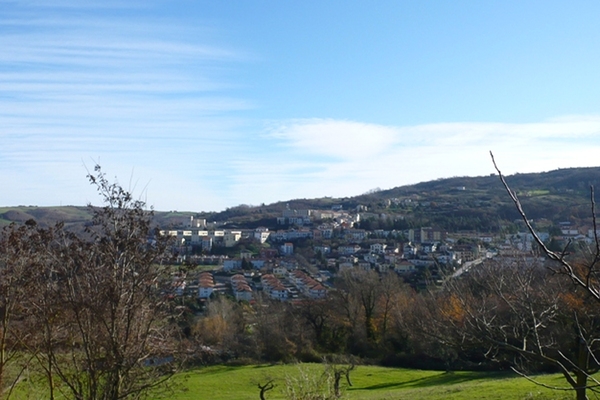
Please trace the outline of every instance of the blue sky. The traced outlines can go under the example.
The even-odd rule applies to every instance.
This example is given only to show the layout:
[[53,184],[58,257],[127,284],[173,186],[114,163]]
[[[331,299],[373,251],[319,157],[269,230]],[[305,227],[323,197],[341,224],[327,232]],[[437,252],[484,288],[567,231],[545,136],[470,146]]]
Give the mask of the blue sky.
[[241,204],[257,204],[297,198],[354,196],[378,187],[384,189],[443,177],[484,175],[494,172],[488,154],[491,149],[504,172],[536,172],[568,167],[597,166],[600,147],[600,3],[596,1],[311,1],[154,1],[0,0],[0,205],[83,205],[100,200],[84,177],[95,163],[158,210],[210,211]]

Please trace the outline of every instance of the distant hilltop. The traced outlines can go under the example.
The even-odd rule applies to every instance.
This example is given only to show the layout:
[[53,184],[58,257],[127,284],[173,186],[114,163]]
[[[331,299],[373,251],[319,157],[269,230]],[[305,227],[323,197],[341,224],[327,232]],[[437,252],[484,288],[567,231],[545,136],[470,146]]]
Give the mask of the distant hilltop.
[[[464,230],[495,231],[501,225],[514,222],[518,216],[497,175],[493,174],[487,176],[446,178],[383,190],[374,190],[352,197],[336,198],[294,199],[261,206],[240,205],[218,212],[198,212],[156,211],[156,223],[162,227],[185,226],[202,221],[208,229],[213,225],[247,228],[255,228],[259,226],[276,227],[278,218],[283,216],[285,210],[341,210],[361,213],[363,224],[381,223],[381,219],[402,221],[401,225],[406,227],[432,225],[451,231]],[[557,224],[560,220],[577,222],[581,219],[588,219],[590,214],[590,186],[600,187],[600,167],[560,169],[541,173],[514,174],[506,177],[507,181],[520,197],[530,218],[547,220],[549,224]],[[60,220],[76,231],[82,228],[91,221],[91,213],[88,207],[69,206],[54,207],[17,206],[0,208],[0,228],[13,222],[22,223],[32,218],[42,225],[51,225]]]

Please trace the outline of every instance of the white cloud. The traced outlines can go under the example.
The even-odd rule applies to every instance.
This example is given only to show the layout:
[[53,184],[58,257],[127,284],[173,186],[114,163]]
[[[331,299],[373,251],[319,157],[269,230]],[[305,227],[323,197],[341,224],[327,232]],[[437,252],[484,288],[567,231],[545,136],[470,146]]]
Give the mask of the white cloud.
[[367,158],[383,151],[390,146],[396,144],[398,137],[398,129],[379,125],[347,121],[325,120],[315,119],[313,120],[298,120],[276,127],[271,133],[272,137],[282,140],[284,146],[288,146],[301,151],[345,159]]
[[276,141],[278,151],[269,154],[269,164],[248,161],[240,164],[238,171],[237,188],[240,193],[250,193],[252,197],[243,202],[254,204],[301,197],[344,196],[357,195],[376,187],[387,188],[445,177],[486,175],[494,171],[488,152],[493,151],[504,173],[547,171],[565,167],[598,165],[597,156],[600,152],[600,116],[572,116],[534,123],[515,124],[495,123],[444,123],[399,127],[331,120],[292,120],[270,129],[269,139]]

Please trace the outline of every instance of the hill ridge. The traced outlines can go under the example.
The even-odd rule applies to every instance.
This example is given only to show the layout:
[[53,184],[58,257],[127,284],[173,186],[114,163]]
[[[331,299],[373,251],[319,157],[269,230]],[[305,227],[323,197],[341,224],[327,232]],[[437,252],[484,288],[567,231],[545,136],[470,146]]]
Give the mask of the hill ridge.
[[[291,199],[260,206],[240,205],[217,212],[192,211],[188,212],[155,212],[157,223],[162,226],[176,225],[192,216],[214,221],[228,221],[234,226],[251,227],[262,224],[269,225],[285,208],[300,209],[328,209],[334,206],[349,210],[355,210],[359,207],[371,214],[386,214],[407,220],[406,226],[431,224],[444,227],[449,230],[474,229],[493,231],[500,224],[512,221],[518,217],[496,173],[484,176],[464,176],[443,178],[340,198],[327,197],[308,199]],[[600,167],[580,167],[576,168],[564,168],[538,173],[517,173],[506,176],[507,181],[520,197],[531,218],[553,220],[578,220],[590,217],[590,186],[600,186]],[[91,212],[87,206],[66,206],[54,207],[19,206],[15,207],[0,207],[0,227],[12,222],[21,223],[31,218],[43,225],[50,225],[60,220],[68,226],[78,226],[90,222]]]

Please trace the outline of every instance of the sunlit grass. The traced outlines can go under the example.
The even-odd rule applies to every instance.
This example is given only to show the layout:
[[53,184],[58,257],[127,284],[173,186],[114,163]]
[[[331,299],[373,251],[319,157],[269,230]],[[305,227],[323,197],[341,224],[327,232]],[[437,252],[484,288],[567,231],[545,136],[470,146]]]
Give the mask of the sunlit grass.
[[[370,366],[358,366],[351,374],[352,388],[342,381],[345,399],[382,400],[386,399],[409,400],[417,399],[438,400],[563,400],[576,398],[572,391],[558,391],[545,388],[509,372],[476,372],[464,371],[454,372],[430,371]],[[273,380],[276,387],[265,395],[268,400],[284,399],[284,391],[286,376],[299,376],[302,368],[308,375],[319,376],[324,372],[324,366],[320,364],[289,364],[285,365],[217,366],[195,369],[179,373],[170,380],[168,389],[152,392],[149,399],[195,400],[199,399],[228,400],[259,399],[258,385]],[[18,386],[12,394],[11,399],[48,399],[47,381],[38,373],[25,372]],[[561,374],[538,375],[533,378],[549,385],[559,387],[565,387],[565,382]],[[57,380],[55,384],[55,396],[57,400],[70,398],[68,390]]]
[[[389,399],[427,399],[438,400],[447,399],[520,400],[524,399],[547,400],[569,399],[574,398],[574,392],[555,391],[542,387],[512,373],[464,372],[445,373],[447,372],[388,368],[372,366],[360,366],[351,373],[353,387],[345,387],[345,398],[378,400]],[[257,385],[273,379],[277,387],[267,393],[267,399],[283,399],[283,389],[286,375],[299,373],[298,365],[262,365],[237,367],[220,366],[198,369],[177,375],[173,381],[173,392],[165,398],[180,400],[207,398],[218,400],[257,399],[259,391]],[[557,386],[565,386],[561,375],[545,375],[535,377],[545,383]],[[318,364],[302,365],[302,368],[309,368],[312,373],[319,374],[323,372],[323,366]]]

